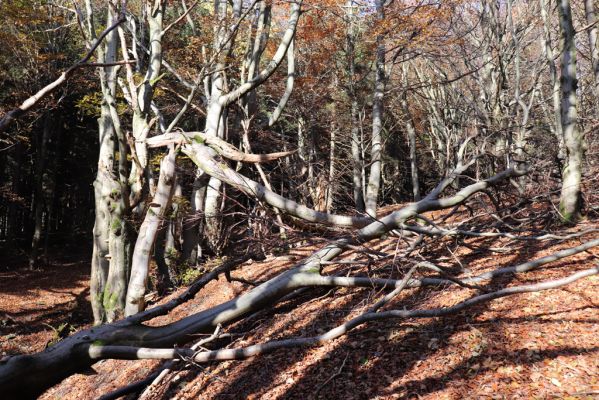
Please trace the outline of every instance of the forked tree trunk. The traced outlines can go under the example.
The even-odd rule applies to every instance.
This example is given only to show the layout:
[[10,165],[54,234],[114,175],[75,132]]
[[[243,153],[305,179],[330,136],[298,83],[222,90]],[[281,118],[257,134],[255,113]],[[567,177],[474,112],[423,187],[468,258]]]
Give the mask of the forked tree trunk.
[[[115,173],[115,152],[119,154],[119,165],[127,160],[121,144],[117,145],[117,135],[112,115],[113,111],[110,104],[116,93],[116,68],[106,67],[99,71],[103,97],[100,116],[98,120],[99,136],[99,148],[98,171],[94,184],[95,202],[95,216],[90,293],[95,324],[110,322],[124,314],[126,288],[129,272],[129,259],[130,239],[126,220],[127,210],[127,191],[123,188],[121,180],[123,174],[122,165],[118,167],[118,178]],[[98,61],[108,63],[116,61],[118,38],[117,33],[113,31],[106,36],[105,45],[98,49]],[[93,20],[88,26],[91,37],[94,37]],[[113,12],[108,10],[108,23],[115,19]],[[88,1],[89,13],[92,7]]]
[[[220,52],[218,57],[219,61],[214,65],[214,71],[211,76],[210,98],[207,112],[206,127],[207,134],[215,137],[224,138],[226,127],[225,109],[220,103],[220,97],[225,91],[225,73],[227,50],[227,38],[228,30],[226,29],[227,9],[227,4],[226,0],[215,0],[214,10],[216,22],[214,45],[214,50]],[[203,209],[205,218],[204,232],[208,244],[214,252],[218,253],[220,248],[222,237],[222,225],[221,206],[222,198],[221,194],[222,182],[215,178],[211,177],[207,185]]]
[[[133,115],[132,124],[132,133],[134,141],[134,148],[137,161],[132,163],[129,180],[131,184],[131,203],[140,203],[145,184],[144,179],[148,163],[147,149],[145,142],[150,130],[150,116],[155,86],[160,77],[162,58],[162,37],[163,21],[166,1],[161,0],[145,3],[148,26],[149,40],[149,60],[143,82],[139,85],[135,85],[130,69],[128,78],[132,100]],[[137,207],[137,214],[141,213],[144,207]]]

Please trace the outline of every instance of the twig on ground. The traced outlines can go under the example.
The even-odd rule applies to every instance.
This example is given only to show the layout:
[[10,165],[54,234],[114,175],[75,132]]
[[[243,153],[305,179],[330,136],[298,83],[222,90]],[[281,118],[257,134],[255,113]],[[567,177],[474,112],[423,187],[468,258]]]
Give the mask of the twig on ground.
[[341,374],[342,371],[345,365],[347,360],[350,353],[348,352],[345,357],[342,363],[336,372],[332,375],[320,385],[319,386],[315,391],[312,397],[316,399],[318,395],[321,390],[331,381]]

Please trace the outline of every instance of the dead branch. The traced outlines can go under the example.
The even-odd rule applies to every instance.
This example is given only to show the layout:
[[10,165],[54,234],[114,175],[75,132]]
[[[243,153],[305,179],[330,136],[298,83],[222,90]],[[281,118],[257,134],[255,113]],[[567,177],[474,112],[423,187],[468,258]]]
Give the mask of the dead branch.
[[389,319],[432,318],[443,317],[456,314],[474,306],[500,298],[523,293],[537,292],[559,288],[579,280],[599,273],[599,266],[578,272],[561,279],[545,281],[536,284],[511,287],[473,297],[449,307],[420,310],[392,310],[380,312],[367,312],[318,336],[278,340],[241,348],[215,350],[196,353],[188,349],[170,349],[140,348],[125,346],[90,346],[90,353],[93,358],[100,359],[109,358],[134,360],[141,359],[191,359],[197,363],[204,363],[212,361],[238,360],[266,354],[282,349],[319,345],[343,336],[360,325],[370,321]]
[[264,186],[240,174],[228,166],[226,163],[217,161],[213,150],[206,146],[198,143],[193,143],[183,147],[182,151],[189,156],[196,165],[209,175],[227,183],[251,197],[264,202],[280,210],[298,218],[312,222],[324,223],[337,226],[354,227],[363,227],[373,220],[369,217],[351,216],[345,216],[325,213],[314,210],[289,199],[283,197],[268,189]]
[[104,39],[111,31],[115,29],[126,20],[123,12],[118,19],[101,33],[84,57],[76,63],[63,72],[56,80],[49,84],[27,99],[18,107],[6,113],[0,120],[0,132],[4,131],[9,127],[12,122],[21,117],[28,112],[43,100],[47,96],[62,86],[74,72],[83,67],[89,66],[87,63]]
[[264,154],[251,154],[242,152],[227,142],[217,137],[208,135],[205,132],[173,132],[155,136],[146,140],[147,147],[152,148],[167,146],[171,144],[188,144],[192,142],[204,143],[209,146],[222,156],[233,161],[256,163],[270,162],[294,154],[297,150]]
[[[507,178],[524,174],[526,170],[511,168],[488,179],[469,185],[452,196],[439,199],[425,199],[407,206],[371,223],[358,231],[356,235],[335,241],[316,252],[290,270],[286,271],[238,297],[214,307],[189,316],[165,326],[153,327],[140,324],[155,316],[163,314],[185,300],[177,298],[168,303],[116,323],[99,326],[74,334],[41,353],[4,358],[0,363],[0,390],[6,398],[33,398],[66,377],[91,365],[103,354],[101,349],[138,347],[161,348],[187,342],[197,334],[211,332],[220,324],[226,324],[273,305],[289,293],[301,287],[310,285],[325,286],[338,278],[321,276],[321,261],[331,261],[344,252],[348,245],[357,246],[400,227],[408,219],[423,212],[452,207],[463,202],[476,193],[498,183]],[[195,288],[182,297],[188,298],[196,293]],[[367,278],[369,286],[373,282]]]

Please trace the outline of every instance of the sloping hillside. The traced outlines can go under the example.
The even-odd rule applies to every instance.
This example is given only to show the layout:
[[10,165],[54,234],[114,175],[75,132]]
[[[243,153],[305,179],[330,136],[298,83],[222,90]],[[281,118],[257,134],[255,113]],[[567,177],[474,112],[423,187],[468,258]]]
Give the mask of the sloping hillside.
[[[366,323],[347,335],[317,347],[286,349],[242,361],[226,361],[197,365],[180,361],[157,382],[144,390],[143,399],[292,398],[513,398],[550,397],[593,398],[599,394],[599,383],[595,372],[599,369],[598,280],[596,275],[558,289],[511,296],[471,308],[455,316],[427,319],[390,320]],[[209,348],[240,347],[283,338],[318,335],[362,313],[385,292],[371,287],[300,290],[273,307],[222,330],[219,338],[204,345]],[[529,237],[549,230],[586,233],[568,240],[514,240],[506,237],[458,239],[451,237],[429,240],[411,255],[417,259],[422,256],[462,278],[540,258],[597,238],[597,221],[591,218],[572,229],[553,224],[540,205],[522,219],[518,236]],[[40,351],[58,333],[43,327],[50,310],[79,313],[77,298],[85,296],[85,278],[69,288],[52,288],[47,282],[60,271],[52,269],[23,279],[16,275],[4,277],[3,284],[8,288],[18,282],[19,294],[32,293],[31,304],[40,306],[17,314],[22,307],[8,297],[3,298],[2,313],[9,316],[2,343],[3,351]],[[555,279],[594,266],[599,256],[599,248],[594,248],[548,264],[533,272],[506,275],[488,282],[481,288],[466,288],[455,285],[406,289],[386,307],[416,309],[450,306],[483,291]],[[155,325],[160,325],[234,298],[250,287],[250,283],[260,283],[291,267],[328,239],[320,238],[277,256],[271,254],[262,262],[246,262],[231,273],[233,282],[227,282],[224,277],[207,285],[196,297],[167,316],[151,321]],[[95,364],[92,370],[71,377],[47,392],[42,399],[93,399],[146,377],[163,365],[157,361],[128,361],[106,360]],[[406,246],[403,238],[390,237],[370,243],[367,249],[356,249],[344,256],[345,263],[327,266],[328,274],[365,275],[375,278],[400,277],[408,268],[395,251]],[[473,217],[464,212],[450,217],[448,224],[488,218],[480,209]],[[41,326],[42,332],[28,331],[24,326]],[[435,272],[424,270],[417,275],[434,277]]]

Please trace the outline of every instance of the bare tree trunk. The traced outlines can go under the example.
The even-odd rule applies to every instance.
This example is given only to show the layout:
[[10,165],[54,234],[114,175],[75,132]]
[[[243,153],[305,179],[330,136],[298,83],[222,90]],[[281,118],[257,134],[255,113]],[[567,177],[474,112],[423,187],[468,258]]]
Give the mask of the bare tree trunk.
[[[138,85],[134,83],[132,66],[127,64],[127,79],[129,87],[131,105],[133,109],[132,132],[134,143],[132,147],[135,162],[132,163],[129,180],[131,184],[131,204],[139,204],[136,208],[136,214],[140,214],[144,210],[140,201],[142,197],[147,173],[148,159],[145,141],[151,129],[150,116],[155,86],[160,78],[160,73],[162,62],[162,53],[163,21],[166,4],[165,0],[155,0],[144,4],[148,24],[149,40],[149,60],[143,82]],[[123,29],[119,28],[121,35],[123,59],[127,60],[127,51]],[[132,38],[134,43],[137,38]]]
[[408,141],[410,157],[410,173],[412,185],[413,197],[413,201],[419,201],[421,198],[417,157],[416,138],[416,133],[407,102],[405,92],[402,99],[402,104],[406,120],[405,124]]
[[554,120],[553,122],[554,130],[559,146],[558,156],[563,159],[564,147],[564,140],[561,123],[560,102],[560,83],[558,77],[554,54],[551,41],[551,29],[549,19],[547,13],[547,8],[545,0],[540,0],[541,17],[543,21],[544,43],[544,54],[547,60],[551,77],[552,93],[553,115]]
[[140,229],[133,253],[132,271],[128,286],[125,313],[129,316],[143,310],[145,306],[144,302],[144,298],[148,276],[151,251],[155,241],[157,232],[163,220],[166,211],[170,205],[173,194],[175,176],[175,163],[177,151],[171,147],[167,156],[162,160],[161,164],[159,181],[156,191]]
[[306,198],[310,197],[312,190],[313,171],[310,158],[312,153],[311,148],[311,141],[308,135],[305,119],[301,115],[298,118],[297,134],[298,133],[297,141],[299,164],[297,175],[301,178],[305,180],[305,189],[300,191],[301,196]]
[[[219,60],[214,67],[214,71],[211,76],[210,99],[207,113],[206,126],[206,131],[209,135],[224,139],[227,120],[225,114],[225,110],[223,106],[220,102],[220,98],[225,91],[225,74],[224,70],[226,66],[227,46],[231,46],[226,41],[228,32],[226,28],[227,8],[227,4],[226,0],[215,0],[215,5],[214,10],[216,22],[214,44],[214,49],[219,52],[218,58]],[[204,232],[207,241],[212,250],[218,253],[220,248],[222,236],[222,228],[221,205],[222,198],[221,193],[222,182],[215,178],[211,177],[207,185],[204,206],[204,211],[205,219]]]
[[[124,85],[122,88],[133,109],[133,140],[130,144],[128,138],[122,127],[117,107],[116,92],[117,68],[108,66],[100,70],[101,84],[103,100],[99,122],[100,144],[100,153],[97,178],[95,183],[96,203],[96,223],[94,229],[94,245],[92,265],[91,294],[95,323],[114,321],[124,315],[126,306],[127,286],[131,273],[132,235],[127,221],[132,212],[131,204],[138,204],[137,211],[141,212],[140,202],[144,185],[147,162],[147,153],[145,141],[150,129],[149,115],[151,108],[153,90],[159,75],[161,60],[162,17],[166,3],[162,0],[155,0],[144,4],[143,9],[146,13],[149,24],[150,40],[150,59],[144,79],[139,85],[134,82],[132,65],[126,63],[128,88]],[[107,36],[104,49],[99,49],[98,60],[104,63],[115,63],[119,42],[123,58],[128,61],[128,50],[124,30],[119,28],[118,33],[112,32]],[[91,2],[87,0],[88,30],[90,40],[94,39],[94,26]],[[114,10],[108,5],[109,22],[115,19]],[[129,166],[129,156],[134,160],[131,170]],[[115,174],[115,154],[119,156]],[[134,268],[144,268],[137,264]]]
[[[373,102],[371,150],[371,163],[365,205],[366,213],[376,219],[376,214],[381,176],[381,164],[383,119],[384,107],[383,102],[385,87],[385,48],[383,35],[378,34],[376,42],[376,65],[375,84]],[[375,0],[377,16],[377,20],[382,23],[385,17],[383,0]]]
[[355,207],[358,212],[365,212],[364,190],[362,177],[363,169],[363,162],[361,149],[362,145],[359,123],[359,114],[355,83],[356,76],[355,43],[355,36],[356,32],[355,21],[355,9],[353,0],[348,0],[347,5],[347,18],[348,16],[346,37],[348,78],[347,93],[351,103],[350,107],[351,137],[352,171],[353,187],[353,196]]
[[593,0],[584,0],[584,5],[587,25],[589,26],[588,31],[588,35],[592,69],[593,70],[594,86],[595,102],[599,101],[599,50],[597,36],[597,19],[594,2]]
[[[48,152],[48,142],[52,133],[53,125],[51,121],[51,113],[47,112],[44,118],[44,122],[41,137],[38,142],[38,147],[36,150],[37,156],[34,179],[35,183],[34,206],[34,229],[31,246],[31,251],[29,257],[29,268],[34,269],[37,265],[40,243],[43,229],[44,213],[48,211],[48,206],[46,193],[47,185],[46,178],[48,171],[46,171]],[[46,223],[46,230],[48,229]]]
[[364,168],[361,147],[362,149],[362,144],[359,124],[358,105],[357,100],[353,99],[351,103],[351,142],[352,164],[353,192],[353,196],[356,209],[359,212],[364,212],[365,210],[363,178],[363,170]]
[[191,265],[196,265],[198,261],[198,257],[201,257],[200,236],[202,230],[202,217],[200,216],[203,211],[206,188],[209,177],[202,171],[198,169],[196,172],[196,177],[193,184],[190,203],[191,211],[190,215],[183,219],[182,226],[183,243],[181,259]]
[[571,9],[569,0],[559,0],[560,27],[564,46],[561,59],[561,122],[567,153],[567,159],[562,175],[562,185],[559,210],[563,221],[572,222],[578,219],[581,207],[581,182],[583,155],[583,139],[577,127],[577,86],[576,63],[575,31],[573,26]]
[[[177,258],[178,249],[177,242],[180,241],[180,225],[179,204],[175,201],[171,201],[171,206],[167,210],[158,230],[156,241],[154,247],[154,258],[157,266],[158,274],[158,283],[157,285],[159,293],[163,293],[167,289],[173,287],[176,281],[176,274],[174,269]],[[178,179],[174,177],[175,182],[173,198],[181,198],[182,194],[182,189]]]
[[335,157],[336,137],[337,131],[337,118],[336,107],[333,103],[333,111],[331,128],[329,143],[329,167],[328,176],[326,180],[327,184],[326,189],[326,193],[325,206],[324,208],[327,213],[331,213],[333,208],[334,197],[336,189],[337,184],[335,178],[335,170],[336,166]]
[[[90,292],[95,324],[116,320],[124,311],[124,303],[129,270],[128,250],[129,246],[129,237],[125,219],[127,211],[126,194],[122,182],[124,173],[123,166],[127,156],[121,137],[117,147],[117,134],[113,117],[114,105],[109,103],[114,100],[116,92],[116,67],[105,67],[99,71],[103,97],[100,117],[98,121],[100,145],[97,176],[94,185],[95,199],[96,203]],[[106,63],[116,62],[118,36],[114,31],[107,35],[104,46],[98,49],[98,61]],[[94,27],[92,17],[91,3],[87,1],[90,38],[94,37]],[[115,174],[115,154],[118,150],[119,157],[118,178]],[[116,18],[109,8],[108,13],[109,23]]]

